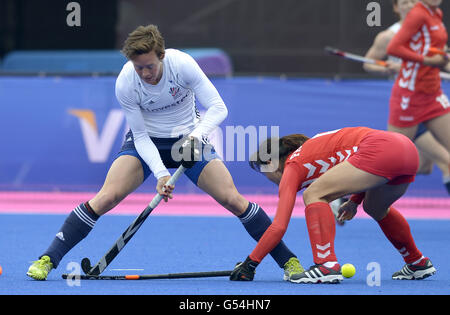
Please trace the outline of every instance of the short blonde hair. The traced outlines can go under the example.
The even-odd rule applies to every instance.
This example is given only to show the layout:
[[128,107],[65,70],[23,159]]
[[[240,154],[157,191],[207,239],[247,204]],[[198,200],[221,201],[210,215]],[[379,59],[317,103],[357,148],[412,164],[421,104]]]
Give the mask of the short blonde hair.
[[159,31],[157,26],[153,25],[149,25],[145,26],[140,26],[130,33],[125,41],[124,45],[121,51],[126,57],[130,60],[139,55],[148,53],[154,51],[158,58],[161,59],[164,57],[165,51],[165,44],[164,39]]

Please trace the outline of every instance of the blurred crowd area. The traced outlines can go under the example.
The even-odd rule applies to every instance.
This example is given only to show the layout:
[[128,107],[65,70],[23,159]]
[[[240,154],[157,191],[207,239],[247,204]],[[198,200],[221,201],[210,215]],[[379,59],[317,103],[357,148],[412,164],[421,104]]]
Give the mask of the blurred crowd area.
[[[333,46],[359,54],[364,54],[370,46],[376,34],[396,22],[397,18],[392,9],[391,0],[368,1],[364,0],[191,0],[81,0],[77,1],[63,0],[0,0],[0,59],[12,51],[33,50],[119,50],[128,33],[140,25],[157,24],[166,38],[166,46],[174,48],[217,48],[229,55],[235,75],[276,75],[283,74],[287,76],[367,76],[359,64],[333,58],[324,53],[324,46]],[[81,14],[80,26],[67,26],[67,17],[71,12],[69,4],[75,2],[79,5]],[[444,13],[450,12],[450,2],[444,1],[441,6]],[[378,19],[372,15],[379,12]]]

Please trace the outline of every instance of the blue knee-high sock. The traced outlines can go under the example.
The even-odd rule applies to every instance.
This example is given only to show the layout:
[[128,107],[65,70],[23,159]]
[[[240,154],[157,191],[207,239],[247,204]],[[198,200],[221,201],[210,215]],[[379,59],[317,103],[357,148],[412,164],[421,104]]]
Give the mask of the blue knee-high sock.
[[65,254],[69,251],[83,239],[87,236],[94,226],[99,216],[93,212],[88,203],[78,205],[71,213],[70,213],[49,247],[41,257],[46,255],[50,257],[54,267],[56,268]]
[[[249,234],[257,241],[261,238],[264,233],[271,224],[271,220],[265,212],[260,206],[255,203],[250,202],[248,207],[245,212],[241,215],[239,217],[240,220]],[[270,254],[280,267],[283,268],[285,263],[292,257],[296,257],[286,246],[283,241],[279,241],[281,242],[270,252]]]
[[[450,176],[447,176],[443,177],[443,182],[446,187],[447,190],[449,195],[450,195]],[[450,166],[449,167],[450,169]]]

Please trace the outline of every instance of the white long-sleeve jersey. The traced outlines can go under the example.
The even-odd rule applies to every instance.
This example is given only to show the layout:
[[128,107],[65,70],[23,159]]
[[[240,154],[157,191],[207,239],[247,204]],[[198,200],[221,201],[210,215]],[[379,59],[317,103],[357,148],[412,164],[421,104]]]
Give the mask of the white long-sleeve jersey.
[[[163,61],[163,71],[161,79],[156,85],[147,84],[138,76],[131,61],[125,64],[116,81],[116,96],[125,113],[127,122],[133,134],[136,150],[149,167],[157,179],[170,174],[164,165],[157,149],[150,137],[169,138],[179,137],[181,135],[190,135],[200,139],[208,135],[226,118],[228,111],[219,93],[192,57],[185,53],[175,49],[166,49]],[[201,119],[195,103],[196,98],[207,110],[203,118]]]

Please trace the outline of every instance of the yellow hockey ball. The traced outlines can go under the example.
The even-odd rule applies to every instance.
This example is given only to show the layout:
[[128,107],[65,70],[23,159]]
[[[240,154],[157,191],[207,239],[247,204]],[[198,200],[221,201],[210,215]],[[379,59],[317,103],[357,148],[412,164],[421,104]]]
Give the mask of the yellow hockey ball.
[[351,264],[347,263],[341,267],[341,271],[342,275],[346,278],[350,278],[353,277],[356,271],[355,266]]

